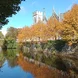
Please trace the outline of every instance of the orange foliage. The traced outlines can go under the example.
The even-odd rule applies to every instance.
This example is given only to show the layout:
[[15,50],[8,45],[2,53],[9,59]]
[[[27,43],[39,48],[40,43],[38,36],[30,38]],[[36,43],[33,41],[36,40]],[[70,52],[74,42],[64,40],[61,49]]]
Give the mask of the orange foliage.
[[19,42],[20,41],[24,41],[29,40],[27,39],[34,40],[35,38],[36,42],[38,40],[39,41],[40,40],[44,41],[42,40],[47,40],[51,38],[54,39],[52,38],[56,39],[60,38],[59,37],[63,39],[69,40],[76,39],[77,41],[78,35],[78,4],[75,4],[70,11],[69,11],[65,13],[64,14],[64,18],[62,22],[61,22],[55,17],[50,17],[50,19],[48,19],[47,23],[43,24],[45,23],[39,22],[38,23],[33,25],[30,27],[25,27],[21,29],[18,35]]
[[19,41],[25,41],[30,38],[30,28],[29,27],[26,27],[22,28],[19,32],[18,37]]
[[77,39],[78,37],[78,4],[75,4],[72,8],[72,9],[65,13],[63,22],[64,28],[63,35],[62,35],[64,39],[71,40]]
[[42,39],[42,40],[46,40],[48,38],[48,34],[47,30],[48,32],[47,27],[44,23],[40,22],[38,23],[33,25],[29,28],[30,27],[25,27],[20,30],[18,36],[19,41],[24,41],[30,39],[31,40],[35,40],[33,39],[37,40]]
[[61,24],[56,18],[52,17],[51,16],[47,23],[48,27],[49,36],[52,37],[54,37],[56,40],[58,36],[59,37],[61,32],[63,29],[62,25]]
[[38,23],[32,26],[34,36],[33,34],[33,36],[37,38],[42,39],[42,40],[47,39],[47,28],[45,24],[41,22],[38,22]]

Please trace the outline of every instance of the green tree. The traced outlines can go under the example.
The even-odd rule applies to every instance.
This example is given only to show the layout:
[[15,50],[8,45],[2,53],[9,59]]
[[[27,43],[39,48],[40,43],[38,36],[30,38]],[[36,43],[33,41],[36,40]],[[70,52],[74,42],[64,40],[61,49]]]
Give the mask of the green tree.
[[13,27],[11,27],[7,29],[7,30],[6,38],[9,39],[7,38],[17,39],[18,31],[18,29]]
[[4,37],[3,33],[0,31],[0,39],[3,39]]
[[3,44],[2,47],[4,49],[16,49],[18,45],[17,46],[16,40],[9,38],[10,39],[5,39]]
[[0,28],[2,28],[2,26],[8,23],[8,19],[6,18],[11,17],[12,17],[12,15],[17,13],[20,9],[19,3],[20,5],[22,1],[26,1],[24,0],[0,0]]
[[2,32],[0,30],[0,46],[4,45],[3,44],[4,39],[3,41],[4,37],[4,36]]

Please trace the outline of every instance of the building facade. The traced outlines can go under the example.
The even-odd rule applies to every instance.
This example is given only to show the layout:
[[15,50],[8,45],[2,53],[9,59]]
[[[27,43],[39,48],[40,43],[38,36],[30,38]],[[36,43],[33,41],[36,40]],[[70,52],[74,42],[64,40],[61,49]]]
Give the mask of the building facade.
[[[45,11],[41,12],[42,11],[35,11],[33,14],[33,18],[34,24],[38,23],[40,21],[44,22],[45,23],[46,23],[48,19],[46,17]],[[59,13],[58,16],[54,9],[53,8],[52,12],[52,16],[50,17],[55,18],[59,21],[62,21],[63,20],[63,16],[64,14],[63,13]]]
[[[40,21],[44,23],[47,23],[48,18],[47,20],[46,16],[45,11],[41,12],[39,11],[35,11],[33,14],[33,19],[34,23],[32,24],[35,24],[39,22]],[[57,19],[60,23],[63,19],[64,14],[62,13],[57,14],[53,8],[51,18]],[[57,36],[56,39],[60,39],[61,39],[60,35],[57,33],[56,32]],[[55,40],[55,38],[52,37],[48,40]]]
[[44,12],[36,11],[33,13],[33,18],[34,24],[38,23],[40,21],[45,22],[43,23],[47,22],[47,19]]

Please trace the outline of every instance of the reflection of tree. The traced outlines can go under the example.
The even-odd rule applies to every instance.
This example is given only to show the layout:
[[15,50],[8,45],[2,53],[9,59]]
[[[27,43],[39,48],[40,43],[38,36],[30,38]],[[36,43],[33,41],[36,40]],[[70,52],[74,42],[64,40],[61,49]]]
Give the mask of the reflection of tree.
[[63,60],[61,59],[63,58],[57,57],[55,60],[55,64],[57,69],[65,71],[67,71],[66,65],[65,64]]
[[60,56],[55,59],[55,64],[56,66],[55,67],[60,70],[66,71],[70,76],[70,78],[78,78],[78,64],[77,66],[78,60],[76,59],[71,58],[73,57],[70,58],[69,56],[72,56],[71,55],[67,56],[68,57],[64,56],[62,56],[64,57]]
[[17,62],[16,54],[19,53],[15,50],[17,49],[8,49],[8,50],[4,52],[4,56],[5,56],[8,62],[9,66],[14,67],[18,64],[17,63],[16,60]]
[[1,51],[0,56],[0,71],[2,72],[1,68],[5,65],[2,64],[4,64],[5,60],[3,53]]
[[67,77],[62,77],[61,73],[57,70],[56,69],[50,70],[52,69],[48,69],[45,65],[44,67],[42,66],[38,67],[40,66],[27,62],[28,61],[24,60],[24,57],[22,53],[20,53],[18,59],[17,63],[23,68],[23,70],[31,72],[35,77],[36,78],[69,78]]
[[68,70],[69,73],[70,70],[74,73],[72,74],[76,73],[78,77],[78,60],[77,59],[73,59],[72,57],[72,59],[68,58],[63,58],[63,60]]

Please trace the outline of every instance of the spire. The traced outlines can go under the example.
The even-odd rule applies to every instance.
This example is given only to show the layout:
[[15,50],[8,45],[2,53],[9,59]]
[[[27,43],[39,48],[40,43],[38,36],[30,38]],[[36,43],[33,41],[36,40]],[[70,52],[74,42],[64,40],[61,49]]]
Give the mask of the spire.
[[59,20],[60,22],[60,9],[59,11],[59,16],[58,14]]
[[56,13],[55,12],[54,6],[52,9],[52,14]]
[[43,21],[47,21],[45,13],[45,8],[43,8]]
[[55,17],[56,15],[54,8],[53,6],[52,11],[52,17]]
[[54,7],[52,9],[52,17],[57,18],[55,19],[59,20],[59,16],[56,14]]
[[43,8],[43,17],[45,17],[45,8]]

